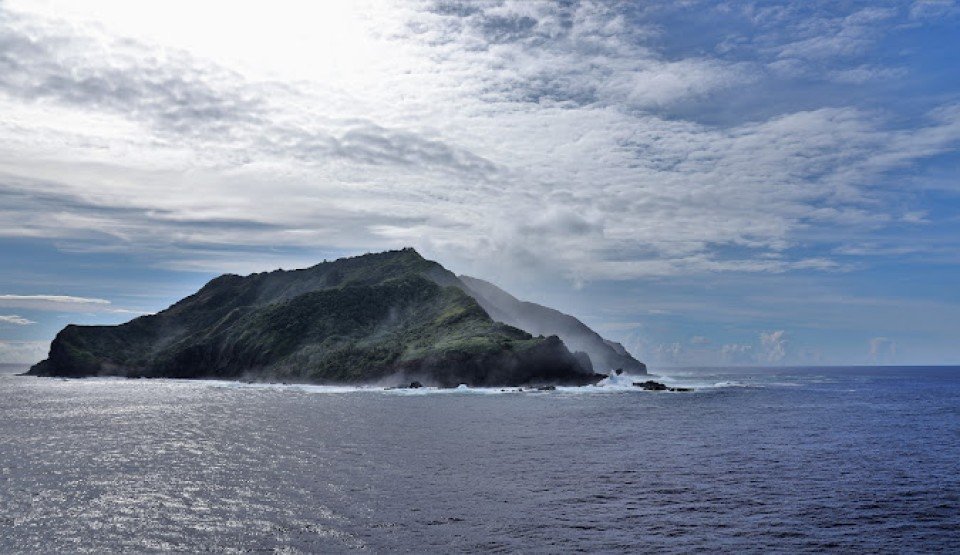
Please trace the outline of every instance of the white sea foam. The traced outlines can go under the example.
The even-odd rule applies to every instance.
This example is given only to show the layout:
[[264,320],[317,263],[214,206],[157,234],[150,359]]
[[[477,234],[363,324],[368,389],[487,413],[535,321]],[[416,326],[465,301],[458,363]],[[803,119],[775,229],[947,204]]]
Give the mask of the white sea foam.
[[637,382],[652,379],[661,381],[670,387],[694,388],[694,391],[718,388],[714,383],[692,383],[688,380],[680,380],[650,375],[624,375],[612,375],[594,385],[580,386],[559,386],[552,390],[541,390],[534,387],[470,387],[464,384],[454,388],[422,387],[418,388],[392,387],[385,387],[377,385],[351,386],[251,383],[229,382],[221,387],[258,388],[266,388],[276,390],[291,390],[317,394],[363,393],[374,393],[407,396],[442,395],[487,395],[518,394],[539,395],[562,394],[568,395],[587,394],[649,393],[633,384]]
[[649,380],[661,382],[669,387],[690,388],[697,392],[729,388],[744,388],[763,387],[758,384],[738,381],[719,381],[691,375],[673,376],[662,374],[636,375],[611,375],[594,385],[580,386],[559,386],[552,390],[540,390],[530,387],[469,387],[463,384],[455,388],[422,387],[418,388],[388,387],[381,385],[321,385],[286,383],[248,382],[216,380],[162,379],[136,380],[118,377],[106,377],[86,378],[78,381],[93,384],[130,385],[148,383],[152,385],[168,387],[207,387],[231,389],[250,389],[297,392],[312,394],[348,394],[359,393],[410,396],[437,395],[478,395],[531,394],[538,395],[561,394],[568,395],[591,394],[651,393],[632,384]]

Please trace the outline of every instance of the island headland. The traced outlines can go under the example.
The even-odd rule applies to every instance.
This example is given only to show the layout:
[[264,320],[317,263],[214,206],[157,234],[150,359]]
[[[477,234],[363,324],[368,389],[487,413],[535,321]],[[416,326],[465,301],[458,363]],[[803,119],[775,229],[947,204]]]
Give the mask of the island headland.
[[227,274],[213,279],[196,293],[155,314],[142,316],[117,326],[66,326],[54,339],[47,359],[31,367],[27,375],[71,377],[103,376],[223,379],[328,384],[371,384],[396,385],[413,382],[440,387],[472,386],[581,385],[594,384],[616,370],[645,375],[646,369],[618,344],[605,340],[573,317],[543,306],[521,302],[488,282],[457,275],[408,248],[326,262],[305,269],[256,273],[246,276]]

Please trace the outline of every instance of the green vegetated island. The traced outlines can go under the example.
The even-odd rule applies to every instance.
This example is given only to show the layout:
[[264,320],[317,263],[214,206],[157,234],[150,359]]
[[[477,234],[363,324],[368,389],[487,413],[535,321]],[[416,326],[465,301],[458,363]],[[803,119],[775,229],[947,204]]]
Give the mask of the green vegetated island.
[[415,382],[441,387],[472,386],[581,385],[594,384],[618,369],[630,374],[646,374],[646,367],[617,343],[606,340],[572,316],[534,303],[522,302],[487,281],[456,275],[410,248],[325,262],[306,269],[258,273],[246,276],[227,274],[214,279],[194,294],[163,311],[116,326],[67,326],[55,337],[48,358],[30,368],[28,375],[69,377],[106,376],[221,379],[330,384],[378,383],[387,386]]

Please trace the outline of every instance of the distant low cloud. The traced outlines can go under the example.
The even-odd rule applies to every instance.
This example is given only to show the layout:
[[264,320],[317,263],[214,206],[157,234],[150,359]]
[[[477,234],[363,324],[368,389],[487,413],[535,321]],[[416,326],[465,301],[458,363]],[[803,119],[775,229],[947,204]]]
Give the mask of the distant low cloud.
[[782,362],[787,355],[787,342],[785,330],[775,330],[777,331],[761,332],[760,337],[760,342],[759,363],[765,363],[776,364]]
[[886,337],[875,337],[870,339],[869,344],[869,358],[872,363],[887,363],[891,362],[896,358],[897,350],[896,342]]
[[684,364],[686,359],[685,356],[685,351],[682,345],[678,342],[667,344],[659,344],[653,348],[651,353],[654,363],[668,366]]
[[753,346],[749,344],[728,343],[723,345],[720,351],[720,361],[726,364],[751,364],[754,362],[753,353]]
[[33,364],[45,358],[49,351],[50,341],[22,341],[0,340],[0,363],[9,364]]

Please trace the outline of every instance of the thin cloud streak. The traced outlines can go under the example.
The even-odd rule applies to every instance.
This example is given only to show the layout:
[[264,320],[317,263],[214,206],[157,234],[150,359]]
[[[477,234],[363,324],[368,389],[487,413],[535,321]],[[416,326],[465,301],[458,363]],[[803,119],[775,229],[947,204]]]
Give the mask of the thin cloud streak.
[[18,315],[0,315],[0,324],[10,324],[20,326],[24,326],[29,325],[37,323],[36,322],[20,316]]
[[57,295],[0,295],[0,303],[5,302],[40,302],[70,304],[110,304],[110,301],[102,299]]
[[22,295],[2,294],[0,298],[0,307],[12,307],[43,311],[62,312],[85,312],[89,313],[104,312],[114,313],[127,311],[112,307],[110,301],[103,299],[61,295]]

